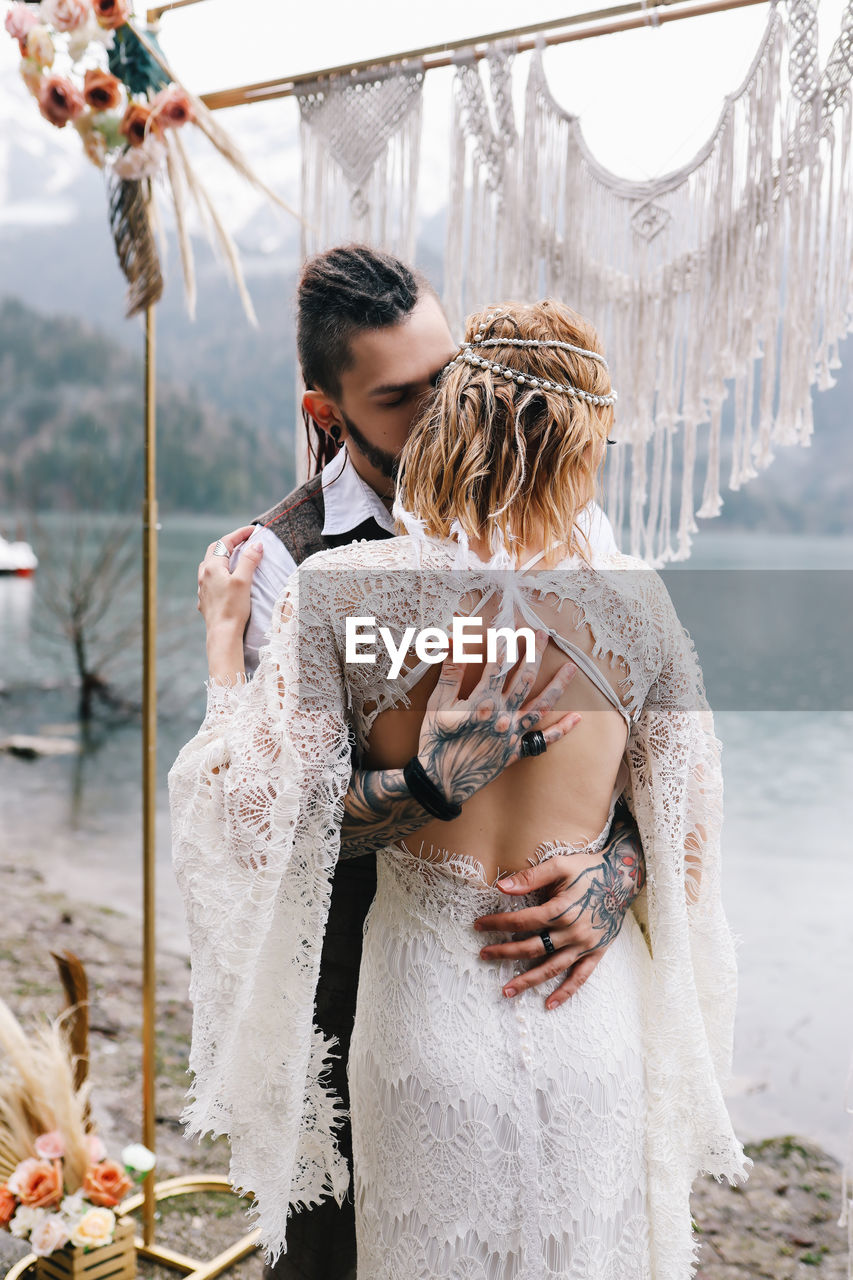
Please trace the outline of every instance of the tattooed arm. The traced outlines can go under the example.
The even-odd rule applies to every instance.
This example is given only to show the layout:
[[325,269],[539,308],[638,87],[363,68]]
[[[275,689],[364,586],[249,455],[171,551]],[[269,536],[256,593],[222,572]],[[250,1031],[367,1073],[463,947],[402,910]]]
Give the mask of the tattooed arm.
[[[466,665],[446,660],[423,717],[417,754],[421,764],[448,800],[463,803],[520,757],[522,735],[538,727],[541,720],[554,705],[575,673],[574,663],[565,663],[539,696],[529,697],[546,647],[546,633],[537,632],[535,650],[538,657],[522,662],[507,689],[503,688],[512,665],[501,661],[485,665],[480,680],[466,700],[459,696]],[[402,768],[369,771],[356,769],[346,797],[341,834],[341,858],[356,857],[378,849],[423,827],[431,818],[407,789]],[[559,740],[579,722],[578,714],[570,712],[543,731],[548,746]]]
[[[496,930],[528,935],[518,940],[482,948],[482,958],[495,961],[528,959],[544,961],[508,982],[503,991],[508,997],[566,972],[566,979],[547,999],[546,1008],[556,1008],[579,989],[595,968],[605,950],[619,933],[626,913],[645,885],[645,861],[637,827],[625,804],[618,803],[608,843],[598,854],[557,855],[528,870],[517,872],[499,882],[499,889],[510,894],[526,894],[537,888],[549,891],[549,900],[538,907],[481,917],[473,926],[478,930]],[[556,952],[546,958],[541,931],[548,930]]]
[[375,851],[396,840],[401,839],[424,826],[429,816],[408,790],[402,769],[371,770],[355,769],[345,799],[344,816],[341,829],[340,859],[357,857]]

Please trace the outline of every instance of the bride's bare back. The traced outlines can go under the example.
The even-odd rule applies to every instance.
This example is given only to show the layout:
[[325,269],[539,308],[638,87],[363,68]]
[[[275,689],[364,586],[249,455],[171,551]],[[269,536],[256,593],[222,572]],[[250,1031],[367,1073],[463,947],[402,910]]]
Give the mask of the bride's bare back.
[[[491,884],[500,872],[525,868],[538,845],[545,841],[573,844],[591,842],[605,826],[627,738],[626,720],[593,681],[579,666],[565,692],[541,723],[545,729],[570,711],[580,712],[581,722],[541,756],[518,760],[466,801],[459,817],[451,821],[429,820],[405,841],[412,852],[441,850],[475,857],[481,863],[484,875]],[[426,704],[437,683],[441,666],[433,666],[409,691],[410,706],[380,711],[371,726],[364,766],[371,769],[400,768],[417,752]],[[559,611],[542,596],[532,598],[542,624],[582,651],[614,692],[620,668],[592,656],[593,642],[587,626],[574,627],[569,603]],[[551,638],[546,644],[530,697],[540,694],[568,659]],[[481,645],[478,660],[467,665],[460,693],[463,698],[484,696],[476,690],[485,664]],[[473,610],[488,625],[493,609]],[[469,642],[467,652],[477,654],[478,646]]]

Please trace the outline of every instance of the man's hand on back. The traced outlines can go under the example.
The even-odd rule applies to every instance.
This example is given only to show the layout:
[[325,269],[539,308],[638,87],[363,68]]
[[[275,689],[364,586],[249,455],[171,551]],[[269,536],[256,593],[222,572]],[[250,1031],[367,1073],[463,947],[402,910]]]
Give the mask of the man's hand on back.
[[[554,1010],[582,986],[620,931],[625,915],[645,884],[645,861],[636,825],[625,805],[618,805],[607,845],[597,854],[554,855],[528,870],[515,872],[497,883],[502,892],[517,896],[539,889],[549,892],[547,901],[536,907],[480,917],[473,925],[479,931],[512,932],[513,941],[485,946],[481,952],[483,959],[497,961],[542,961],[506,983],[504,993],[509,997],[565,973],[565,981],[548,996],[546,1007]],[[546,956],[541,934],[547,930],[556,951]]]

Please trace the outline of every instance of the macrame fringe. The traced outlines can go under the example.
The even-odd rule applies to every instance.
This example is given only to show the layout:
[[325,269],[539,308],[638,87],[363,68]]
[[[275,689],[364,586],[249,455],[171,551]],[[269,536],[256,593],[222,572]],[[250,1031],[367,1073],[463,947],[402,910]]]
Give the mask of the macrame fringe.
[[[348,76],[320,79],[304,85],[299,95],[301,155],[302,260],[335,244],[354,242],[366,243],[411,261],[415,256],[417,195],[421,145],[423,66],[418,62]],[[297,483],[307,476],[308,459],[301,430],[297,427],[294,440]],[[302,388],[301,371],[297,360],[295,386]],[[295,420],[299,425],[302,413],[298,408]]]
[[[692,163],[648,183],[627,181],[600,166],[586,145],[578,120],[558,107],[548,87],[539,50],[532,56],[522,131],[517,130],[512,114],[511,49],[497,47],[486,61],[489,78],[468,53],[459,54],[454,96],[454,133],[445,274],[445,302],[452,325],[475,307],[513,297],[558,296],[591,320],[606,338],[610,366],[620,393],[617,434],[622,443],[609,474],[610,515],[618,530],[626,527],[629,550],[656,565],[688,556],[698,517],[713,517],[722,508],[721,471],[726,463],[728,487],[736,490],[771,463],[775,445],[808,444],[813,430],[811,386],[832,386],[839,341],[851,328],[850,271],[853,254],[853,164],[851,160],[851,77],[853,73],[853,0],[847,0],[840,33],[822,73],[817,62],[817,6],[813,0],[789,0],[786,18],[776,2],[744,83],[726,99],[714,132]],[[698,511],[695,505],[695,470],[704,457],[705,472]]]
[[423,65],[407,64],[338,79],[318,80],[304,86],[299,95],[301,130],[302,253],[303,258],[337,243],[355,240],[392,252],[409,261],[414,256],[422,110]]
[[513,296],[514,268],[519,249],[517,238],[521,227],[521,195],[517,180],[519,138],[514,116],[512,93],[513,44],[492,45],[485,61],[489,82],[487,91],[472,49],[458,53],[453,99],[453,139],[444,270],[444,302],[452,331],[461,334],[465,315],[472,310]]

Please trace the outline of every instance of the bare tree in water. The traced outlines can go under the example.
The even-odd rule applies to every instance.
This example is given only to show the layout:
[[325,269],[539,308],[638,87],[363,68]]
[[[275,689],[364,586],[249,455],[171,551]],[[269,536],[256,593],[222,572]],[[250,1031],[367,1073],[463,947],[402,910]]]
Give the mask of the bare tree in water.
[[67,536],[59,546],[54,535],[50,549],[41,552],[38,581],[39,601],[36,626],[45,638],[67,645],[72,655],[78,684],[78,717],[85,730],[98,712],[122,721],[139,712],[138,681],[141,639],[140,593],[141,589],[139,525],[126,516],[94,518],[69,514]]

